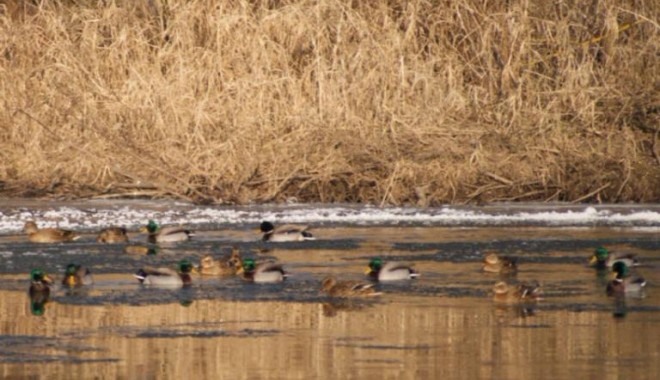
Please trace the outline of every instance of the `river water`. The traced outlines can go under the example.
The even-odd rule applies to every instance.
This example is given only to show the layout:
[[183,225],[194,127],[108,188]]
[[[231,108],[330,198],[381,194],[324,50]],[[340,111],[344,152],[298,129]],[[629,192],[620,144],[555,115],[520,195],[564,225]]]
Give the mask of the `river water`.
[[[312,378],[473,379],[660,379],[660,205],[575,206],[571,205],[506,205],[428,209],[360,207],[339,205],[226,207],[195,206],[165,201],[101,201],[49,202],[29,200],[0,200],[0,376],[4,378],[155,378],[308,379]],[[196,262],[207,252],[219,258],[229,252],[231,246],[237,246],[245,257],[281,262],[292,275],[282,284],[252,284],[235,277],[195,277],[192,287],[181,289],[142,288],[132,275],[140,266],[171,266],[184,257]],[[412,263],[422,276],[416,280],[377,285],[383,296],[350,301],[333,300],[319,293],[321,279],[330,273],[341,279],[366,280],[363,269],[374,256]],[[604,293],[610,275],[586,266],[589,256],[598,245],[637,254],[642,264],[634,271],[648,280],[646,295],[615,301]],[[28,271],[40,266],[58,280],[69,262],[84,264],[94,273],[94,286],[71,290],[55,286],[41,315],[35,315],[28,293]],[[503,306],[493,302],[491,288],[499,280],[540,282],[544,298],[536,304]],[[278,223],[309,223],[318,240],[295,243],[261,243],[258,223],[265,219]],[[150,246],[136,228],[150,218],[196,230],[193,240],[173,245]],[[83,233],[83,238],[72,243],[38,244],[29,242],[21,231],[24,221],[33,219],[42,227],[69,227]],[[512,278],[481,272],[484,251],[517,257],[520,271]],[[131,243],[104,245],[95,242],[95,232],[108,224],[128,227]],[[128,245],[153,248],[149,251],[126,253]]]

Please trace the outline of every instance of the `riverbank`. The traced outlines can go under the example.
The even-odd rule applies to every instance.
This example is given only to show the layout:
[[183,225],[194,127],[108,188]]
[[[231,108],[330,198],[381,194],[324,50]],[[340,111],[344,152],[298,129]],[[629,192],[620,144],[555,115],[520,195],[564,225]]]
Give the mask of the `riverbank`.
[[488,3],[468,0],[439,5],[417,2],[400,5],[340,2],[240,2],[192,1],[179,3],[142,0],[101,3],[80,1],[8,2],[0,13],[3,43],[0,82],[4,112],[0,112],[0,195],[75,198],[155,197],[180,199],[197,203],[238,204],[277,202],[340,202],[421,206],[502,201],[660,202],[660,99],[657,92],[658,52],[660,8],[654,1],[640,1],[633,7],[609,0],[590,5]]

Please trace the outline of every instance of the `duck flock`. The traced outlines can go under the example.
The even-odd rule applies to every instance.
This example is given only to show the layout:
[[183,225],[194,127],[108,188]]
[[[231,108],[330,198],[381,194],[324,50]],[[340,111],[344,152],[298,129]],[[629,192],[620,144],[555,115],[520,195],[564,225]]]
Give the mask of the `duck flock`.
[[[283,281],[289,276],[282,264],[271,262],[257,262],[252,258],[242,258],[238,249],[234,247],[228,256],[217,259],[210,255],[204,255],[197,266],[187,259],[181,260],[175,268],[161,267],[142,267],[133,275],[143,286],[184,287],[193,283],[193,275],[216,276],[238,276],[247,281],[258,283],[274,283]],[[332,276],[324,277],[319,290],[331,297],[345,298],[350,297],[369,297],[381,295],[374,288],[375,282],[408,281],[417,278],[421,275],[407,263],[393,261],[385,262],[381,257],[375,257],[368,264],[365,273],[369,281],[339,280]],[[597,247],[590,259],[590,265],[599,270],[611,270],[613,278],[607,284],[605,291],[609,297],[643,297],[646,281],[632,272],[632,268],[639,264],[633,254],[611,252],[604,247]],[[511,284],[500,280],[493,286],[493,299],[497,302],[513,304],[533,303],[540,300],[541,290],[538,282]],[[316,239],[306,226],[288,224],[275,227],[271,222],[263,221],[260,226],[263,240],[271,242],[294,242]],[[177,226],[162,226],[150,219],[147,224],[140,228],[140,232],[148,234],[149,243],[174,243],[188,240],[195,235],[193,231]],[[29,293],[35,314],[43,314],[43,306],[49,297],[51,287],[55,282],[42,267],[31,270]],[[27,221],[23,229],[31,243],[57,243],[77,240],[82,236],[74,231],[55,228],[38,228],[34,221]],[[483,272],[506,275],[515,274],[518,268],[517,260],[512,257],[499,256],[494,253],[487,253],[483,260]],[[61,283],[67,287],[79,287],[93,285],[93,279],[89,269],[75,263],[69,263],[66,268]],[[129,241],[126,228],[112,227],[100,231],[96,240],[100,243],[125,243]],[[128,245],[127,250],[141,248]]]

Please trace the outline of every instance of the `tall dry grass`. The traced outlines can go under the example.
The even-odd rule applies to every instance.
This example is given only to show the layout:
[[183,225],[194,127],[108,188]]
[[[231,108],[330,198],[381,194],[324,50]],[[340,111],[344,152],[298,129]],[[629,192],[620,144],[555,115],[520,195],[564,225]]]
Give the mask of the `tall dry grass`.
[[660,200],[660,37],[660,4],[653,0],[572,2],[396,1],[383,2],[326,0],[313,1],[117,0],[5,0],[0,3],[0,87],[2,92],[0,118],[0,182],[6,195],[118,196],[124,194],[175,197],[200,201],[239,203],[287,200],[369,202],[377,204],[430,204],[510,200],[610,202]]

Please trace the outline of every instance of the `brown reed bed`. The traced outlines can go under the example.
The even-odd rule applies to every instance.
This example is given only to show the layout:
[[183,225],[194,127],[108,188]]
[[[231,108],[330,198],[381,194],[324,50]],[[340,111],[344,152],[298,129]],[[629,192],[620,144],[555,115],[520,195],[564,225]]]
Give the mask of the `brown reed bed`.
[[379,204],[428,204],[502,201],[651,202],[660,200],[660,25],[660,5],[655,1],[530,2],[436,1],[381,2],[315,1],[116,0],[112,1],[56,0],[0,1],[0,81],[2,108],[0,115],[0,193],[15,196],[117,197],[122,196],[173,197],[201,202],[238,203],[279,201],[364,202]]

